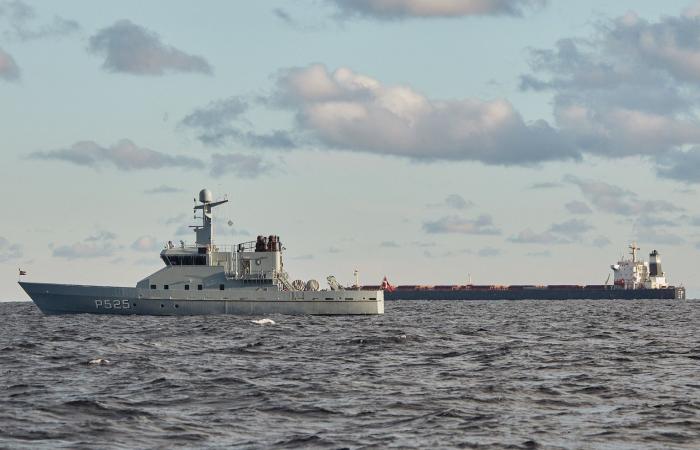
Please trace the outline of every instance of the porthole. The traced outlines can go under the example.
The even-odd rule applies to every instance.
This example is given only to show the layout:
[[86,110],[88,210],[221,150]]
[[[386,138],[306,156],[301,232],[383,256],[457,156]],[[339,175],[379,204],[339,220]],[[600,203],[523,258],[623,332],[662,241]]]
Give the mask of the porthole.
[[178,306],[180,305],[176,304],[174,306],[176,309],[180,307]]
[[164,308],[164,304],[160,304],[160,307],[163,308]]

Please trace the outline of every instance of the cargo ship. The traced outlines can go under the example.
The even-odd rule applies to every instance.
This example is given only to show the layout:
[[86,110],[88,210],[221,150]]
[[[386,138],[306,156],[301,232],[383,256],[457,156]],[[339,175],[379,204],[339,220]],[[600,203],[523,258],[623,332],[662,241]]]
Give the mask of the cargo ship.
[[405,285],[393,286],[385,276],[381,284],[376,286],[363,286],[362,289],[384,289],[384,300],[523,300],[528,299],[551,300],[586,299],[671,299],[681,300],[686,298],[685,287],[669,285],[661,266],[661,256],[655,249],[650,253],[648,262],[637,258],[638,247],[635,242],[629,246],[631,257],[625,258],[610,266],[614,276],[612,284],[608,284],[610,277],[601,285],[560,284],[554,285],[479,285],[468,283],[461,285]]

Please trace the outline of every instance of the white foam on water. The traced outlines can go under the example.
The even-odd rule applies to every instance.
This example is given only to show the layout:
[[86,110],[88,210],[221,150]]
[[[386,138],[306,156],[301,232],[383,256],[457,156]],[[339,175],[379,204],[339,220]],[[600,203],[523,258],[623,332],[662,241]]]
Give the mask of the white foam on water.
[[96,359],[90,360],[88,363],[88,365],[110,365],[113,363],[107,359],[99,358]]
[[259,325],[275,325],[276,323],[271,319],[267,318],[263,318],[263,319],[256,320],[252,320],[251,322]]

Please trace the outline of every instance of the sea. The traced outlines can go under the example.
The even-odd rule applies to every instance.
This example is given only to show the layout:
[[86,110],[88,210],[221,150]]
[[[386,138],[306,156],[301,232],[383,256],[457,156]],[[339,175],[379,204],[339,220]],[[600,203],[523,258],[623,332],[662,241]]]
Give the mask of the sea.
[[200,448],[287,449],[700,449],[700,301],[564,301],[387,301],[384,316],[222,316],[170,317],[85,315],[45,316],[28,302],[0,303],[0,449],[64,448],[69,449]]

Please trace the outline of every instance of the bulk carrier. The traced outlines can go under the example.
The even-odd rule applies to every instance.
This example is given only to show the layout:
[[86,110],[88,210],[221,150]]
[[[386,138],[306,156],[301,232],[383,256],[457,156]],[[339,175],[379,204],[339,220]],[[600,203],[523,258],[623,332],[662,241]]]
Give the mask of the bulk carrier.
[[552,300],[583,299],[686,299],[685,287],[669,285],[662,269],[660,253],[654,250],[650,253],[648,262],[637,259],[637,252],[640,248],[634,243],[629,246],[631,258],[624,258],[610,266],[614,274],[613,285],[608,284],[609,279],[602,285],[477,285],[469,283],[462,285],[391,285],[385,277],[380,286],[363,286],[362,289],[383,289],[385,300],[519,300],[531,299]]

